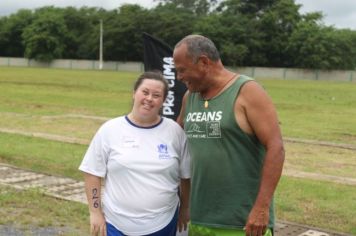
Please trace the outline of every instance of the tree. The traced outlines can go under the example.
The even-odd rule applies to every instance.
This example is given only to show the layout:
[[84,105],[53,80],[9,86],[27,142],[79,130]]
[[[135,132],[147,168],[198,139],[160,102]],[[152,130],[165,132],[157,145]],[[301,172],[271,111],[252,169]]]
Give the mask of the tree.
[[266,62],[265,66],[280,67],[291,66],[292,64],[291,58],[287,51],[290,36],[294,31],[298,23],[302,18],[299,12],[300,5],[296,5],[293,0],[278,0],[264,12],[261,16],[259,21],[259,25],[257,30],[263,33],[263,37],[260,39],[263,43],[263,51],[266,56]]
[[246,56],[248,55],[249,51],[248,47],[246,46],[245,41],[247,34],[244,24],[244,17],[237,15],[221,14],[216,13],[199,19],[196,24],[194,28],[194,32],[204,35],[212,39],[219,50],[222,58],[223,62],[228,65],[244,65],[246,61]]
[[200,18],[195,15],[191,14],[189,10],[182,8],[177,8],[172,4],[166,4],[164,5],[160,5],[148,12],[144,29],[149,33],[161,39],[165,42],[172,47],[176,44],[178,40],[194,31],[194,26],[198,18]]
[[231,13],[239,13],[253,18],[257,18],[272,6],[277,0],[262,0],[264,1],[258,0],[226,0],[221,2],[217,8],[218,11],[228,11]]
[[9,56],[7,55],[6,54],[5,50],[7,43],[6,32],[4,31],[7,19],[8,18],[2,17],[4,18],[0,18],[0,56]]
[[[223,61],[233,63],[230,65],[263,65],[267,62],[263,49],[263,32],[259,30],[259,19],[248,14],[241,13],[238,7],[239,0],[228,0],[219,5],[217,9],[207,17],[199,19],[199,20],[195,28],[212,39],[217,45],[221,52]],[[231,51],[238,53],[237,55],[233,55]]]
[[63,10],[63,17],[68,33],[65,37],[65,49],[62,55],[63,58],[84,59],[92,59],[96,58],[97,54],[95,50],[99,49],[97,45],[99,36],[98,30],[99,18],[99,14],[96,8],[81,7],[83,8],[77,9],[72,7],[68,7]]
[[56,58],[61,58],[65,48],[64,38],[68,32],[62,15],[57,13],[59,13],[58,10],[52,7],[45,7],[35,12],[35,17],[33,21],[30,25],[26,27],[22,35],[24,40],[23,41],[25,48],[25,57],[29,58],[33,58],[40,61],[50,61]]
[[182,8],[189,11],[194,14],[199,15],[197,16],[207,15],[213,7],[217,4],[218,0],[155,0],[159,2],[160,2],[159,7],[162,3],[163,5],[168,4],[172,5],[177,8]]
[[291,35],[290,42],[288,49],[290,55],[293,55],[294,65],[298,67],[305,68],[328,69],[355,69],[355,48],[353,44],[351,34],[347,31],[341,31],[331,27],[321,26],[312,21],[303,21],[298,24],[297,30]]
[[346,30],[341,30],[346,34],[345,38],[346,37],[351,46],[350,45],[351,49],[349,52],[350,57],[352,58],[351,60],[350,67],[347,69],[356,70],[356,31],[354,30],[348,30],[344,29]]
[[57,58],[90,59],[99,59],[99,23],[102,19],[104,23],[104,60],[133,61],[141,61],[143,54],[142,32],[146,32],[161,39],[169,45],[174,46],[178,40],[187,35],[193,33],[202,34],[212,39],[220,51],[222,59],[226,65],[249,66],[297,67],[333,69],[354,69],[356,65],[356,31],[348,30],[338,30],[332,27],[325,27],[322,22],[323,16],[320,11],[301,15],[299,11],[300,6],[293,0],[177,0],[156,0],[160,3],[155,8],[147,9],[135,4],[126,4],[117,9],[109,11],[99,8],[91,8],[85,7],[78,9],[71,7],[64,8],[46,7],[34,11],[22,10],[8,17],[0,17],[0,56],[27,57],[47,61]]
[[146,18],[147,10],[138,5],[134,4],[125,4],[120,7],[118,11],[111,12],[110,17],[106,21],[105,25],[104,38],[104,54],[106,60],[116,60],[127,61],[131,60],[138,61],[142,59],[142,53],[143,49],[142,40],[142,33],[144,30],[143,24],[144,24]]
[[8,17],[2,18],[0,25],[0,52],[2,56],[19,57],[24,57],[24,48],[22,35],[25,28],[31,23],[33,19],[33,13],[29,10],[20,10],[15,14],[13,14]]
[[67,8],[64,14],[64,19],[69,33],[66,39],[66,49],[62,57],[70,58],[87,59],[97,59],[99,56],[99,42],[100,32],[99,30],[100,20],[103,20],[104,24],[104,33],[107,27],[109,27],[107,18],[110,13],[100,8],[93,8],[83,7],[79,9],[75,9]]
[[224,61],[225,64],[233,66],[239,66],[243,65],[243,62],[245,58],[248,53],[248,49],[245,45],[241,44],[235,44],[228,42],[224,44],[221,49],[221,53],[225,56],[223,57],[226,58]]

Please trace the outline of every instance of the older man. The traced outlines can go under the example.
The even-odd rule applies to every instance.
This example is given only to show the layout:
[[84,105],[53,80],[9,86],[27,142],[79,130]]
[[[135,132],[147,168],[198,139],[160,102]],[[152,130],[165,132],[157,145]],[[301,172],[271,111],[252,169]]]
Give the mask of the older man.
[[192,161],[190,225],[189,231],[191,235],[242,235],[251,236],[272,235],[274,224],[273,195],[281,175],[284,159],[284,149],[278,120],[275,108],[271,100],[262,87],[254,80],[246,76],[237,74],[225,68],[222,63],[217,49],[212,41],[204,36],[196,35],[189,35],[175,45],[173,56],[178,79],[187,86],[188,90],[184,97],[181,113],[177,120],[184,128],[187,135]]

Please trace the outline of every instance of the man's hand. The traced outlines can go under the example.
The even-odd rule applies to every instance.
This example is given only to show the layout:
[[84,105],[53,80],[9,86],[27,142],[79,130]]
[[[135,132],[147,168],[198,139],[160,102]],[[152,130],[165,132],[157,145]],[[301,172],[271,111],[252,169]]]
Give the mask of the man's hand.
[[250,213],[245,227],[246,235],[247,236],[263,236],[265,233],[267,229],[269,220],[269,208],[264,208],[254,207]]
[[180,207],[179,211],[178,222],[178,231],[181,232],[184,230],[185,232],[187,229],[188,223],[190,219],[189,210],[188,208],[184,208]]

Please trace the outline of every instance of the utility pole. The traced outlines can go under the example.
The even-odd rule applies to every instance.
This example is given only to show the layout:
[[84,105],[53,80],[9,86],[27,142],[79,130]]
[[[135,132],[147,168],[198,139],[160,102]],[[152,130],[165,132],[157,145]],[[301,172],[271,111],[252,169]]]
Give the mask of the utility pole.
[[99,70],[102,70],[103,66],[103,22],[104,21],[100,20],[100,44],[99,49],[100,47],[99,58]]

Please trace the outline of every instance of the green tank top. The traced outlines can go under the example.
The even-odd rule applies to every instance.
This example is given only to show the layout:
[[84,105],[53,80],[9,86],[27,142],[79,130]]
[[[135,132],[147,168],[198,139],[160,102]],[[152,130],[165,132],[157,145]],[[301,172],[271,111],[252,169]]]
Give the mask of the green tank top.
[[[191,154],[191,164],[192,172],[191,181],[192,185],[190,201],[191,209],[191,222],[195,224],[215,227],[228,228],[240,228],[244,227],[248,216],[257,196],[260,182],[265,150],[264,146],[260,143],[256,136],[248,134],[241,130],[235,119],[234,110],[234,105],[239,93],[241,86],[252,79],[246,76],[241,75],[235,82],[222,93],[216,97],[210,100],[207,108],[204,107],[204,101],[199,93],[191,93],[187,98],[184,121],[184,129],[188,138],[189,149]],[[273,201],[270,208],[270,218],[269,227],[274,227],[274,220]]]

